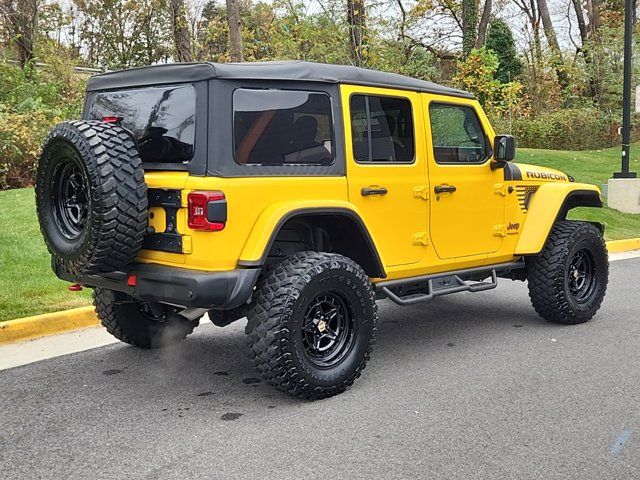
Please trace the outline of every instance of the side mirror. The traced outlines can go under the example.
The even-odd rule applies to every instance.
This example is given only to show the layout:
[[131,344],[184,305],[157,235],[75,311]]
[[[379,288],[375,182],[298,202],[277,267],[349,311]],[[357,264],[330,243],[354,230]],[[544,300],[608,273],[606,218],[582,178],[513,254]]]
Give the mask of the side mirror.
[[515,158],[515,138],[511,135],[497,135],[494,139],[494,160],[499,163],[505,163],[511,161]]

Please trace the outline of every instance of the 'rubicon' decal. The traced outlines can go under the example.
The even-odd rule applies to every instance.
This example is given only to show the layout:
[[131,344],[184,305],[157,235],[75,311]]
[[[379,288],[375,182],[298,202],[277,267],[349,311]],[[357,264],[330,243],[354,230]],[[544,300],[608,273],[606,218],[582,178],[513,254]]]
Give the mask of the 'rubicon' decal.
[[566,175],[556,173],[552,173],[532,171],[526,171],[526,177],[529,178],[542,179],[555,180],[564,181],[568,181]]

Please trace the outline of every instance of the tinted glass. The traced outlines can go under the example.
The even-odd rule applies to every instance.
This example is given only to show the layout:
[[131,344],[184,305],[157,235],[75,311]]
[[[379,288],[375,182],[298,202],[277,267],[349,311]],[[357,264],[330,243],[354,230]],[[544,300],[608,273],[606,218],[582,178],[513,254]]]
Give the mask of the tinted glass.
[[409,163],[413,161],[414,155],[414,134],[411,105],[409,100],[401,98],[353,95],[350,102],[353,147],[353,152],[355,160],[360,163],[375,162],[392,162]]
[[473,108],[466,106],[439,104],[431,104],[429,109],[434,152],[436,163],[483,163],[489,156],[489,145],[479,120]]
[[334,159],[334,147],[331,102],[329,97],[326,93],[286,90],[271,90],[237,89],[233,95],[233,126],[235,161],[242,165],[268,165],[272,166],[291,165],[331,165]]
[[141,156],[143,162],[181,163],[189,161],[193,157],[195,129],[195,89],[191,86],[174,86],[172,87],[158,87],[98,93],[94,96],[89,112],[89,118],[99,120],[106,116],[118,116],[123,118],[122,126],[130,130],[137,139]]

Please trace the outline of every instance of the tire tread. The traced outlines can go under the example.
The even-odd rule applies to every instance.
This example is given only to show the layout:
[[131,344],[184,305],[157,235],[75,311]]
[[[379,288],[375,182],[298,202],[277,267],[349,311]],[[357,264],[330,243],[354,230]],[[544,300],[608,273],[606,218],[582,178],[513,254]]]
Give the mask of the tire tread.
[[[36,192],[41,229],[49,251],[56,261],[72,273],[78,275],[98,274],[118,270],[134,260],[142,246],[143,238],[147,230],[148,203],[146,186],[142,164],[134,139],[126,130],[119,126],[98,121],[81,120],[59,123],[45,140],[39,165]],[[56,142],[69,142],[79,153],[87,168],[93,205],[92,210],[93,220],[88,227],[91,231],[86,233],[91,240],[88,245],[71,258],[60,255],[48,237],[42,225],[49,220],[41,217],[46,214],[44,187],[43,183],[48,162],[52,160],[48,152]]]
[[145,349],[153,349],[168,345],[183,340],[190,335],[198,324],[198,321],[176,320],[171,320],[163,323],[150,320],[139,313],[133,313],[125,310],[117,301],[117,293],[110,290],[96,287],[93,294],[93,302],[96,313],[102,324],[111,335],[122,342]]
[[[555,224],[545,246],[538,256],[528,258],[527,264],[527,275],[529,294],[533,307],[538,314],[545,319],[552,322],[570,325],[586,322],[593,317],[599,308],[602,300],[592,309],[588,312],[576,312],[568,301],[565,291],[564,267],[567,261],[571,245],[575,238],[587,234],[597,238],[598,248],[602,249],[607,261],[607,254],[606,245],[600,232],[592,225],[586,222],[563,220]],[[608,276],[608,267],[605,278]]]
[[[247,328],[250,357],[256,369],[269,384],[290,395],[310,399],[319,399],[329,397],[342,392],[352,385],[361,374],[370,358],[375,341],[377,326],[377,309],[374,292],[367,275],[359,265],[349,258],[337,254],[307,251],[294,254],[283,261],[257,284],[255,306],[249,311]],[[324,387],[313,385],[300,374],[288,350],[288,328],[282,325],[281,317],[291,311],[292,299],[297,299],[312,275],[331,268],[343,268],[349,272],[355,274],[365,287],[369,300],[373,304],[372,332],[366,352],[352,375],[332,387]]]

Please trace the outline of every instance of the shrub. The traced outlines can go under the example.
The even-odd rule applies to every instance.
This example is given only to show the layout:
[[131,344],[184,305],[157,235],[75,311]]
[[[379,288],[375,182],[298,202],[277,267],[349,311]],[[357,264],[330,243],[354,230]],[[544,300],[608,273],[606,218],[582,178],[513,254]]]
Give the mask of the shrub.
[[32,185],[34,177],[37,160],[42,142],[47,131],[55,122],[50,119],[41,111],[33,111],[25,113],[0,112],[0,189],[19,188]]
[[42,142],[48,131],[58,122],[79,116],[83,97],[84,78],[74,74],[71,68],[66,66],[64,58],[52,59],[45,68],[35,68],[32,64],[23,69],[4,60],[0,60],[0,189],[25,187],[33,184],[35,169]]
[[510,109],[516,109],[518,113],[525,112],[527,103],[522,92],[522,85],[517,81],[502,83],[494,77],[500,62],[498,57],[494,52],[483,47],[479,49],[472,49],[468,56],[457,63],[457,71],[452,80],[457,86],[474,94],[478,99],[488,114],[498,116]]
[[583,108],[581,109],[564,109],[542,114],[535,117],[522,117],[514,119],[511,125],[507,117],[495,118],[493,122],[496,131],[500,133],[512,133],[516,138],[518,147],[563,150],[580,150],[606,148],[614,145],[619,142],[617,134],[617,122],[611,117],[603,114],[592,108]]

